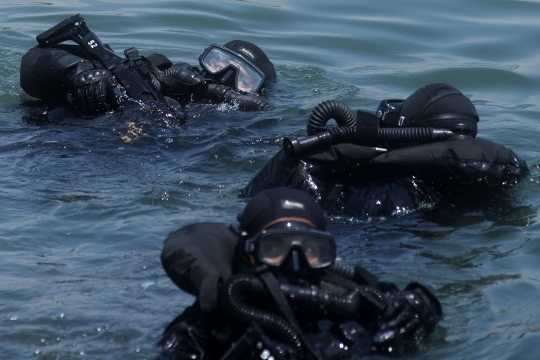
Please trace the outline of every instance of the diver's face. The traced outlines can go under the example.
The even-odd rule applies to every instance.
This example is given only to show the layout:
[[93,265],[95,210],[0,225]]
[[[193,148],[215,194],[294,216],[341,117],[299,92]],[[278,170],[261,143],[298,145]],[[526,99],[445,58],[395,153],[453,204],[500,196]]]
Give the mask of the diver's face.
[[267,264],[276,274],[283,275],[291,275],[308,277],[310,273],[318,273],[332,264],[335,256],[335,241],[333,237],[326,233],[315,230],[309,227],[299,228],[288,228],[286,223],[277,228],[263,230],[252,239],[254,246],[253,258],[256,264]]
[[233,66],[229,66],[226,70],[220,73],[215,75],[210,74],[206,75],[218,83],[228,86],[233,89],[240,92],[247,93],[254,93],[259,94],[264,86],[264,81],[261,86],[258,78],[253,78],[247,69],[240,67]]
[[[262,244],[260,246],[260,252],[264,254],[263,258],[265,263],[277,266],[281,264],[291,249],[302,252],[311,267],[316,267],[320,262],[320,250],[321,252],[320,244],[308,238],[300,239],[301,235],[296,234],[294,235],[283,235],[283,239],[270,239]],[[290,249],[284,249],[284,246],[288,248]]]
[[264,73],[252,62],[243,58],[240,54],[230,49],[215,44],[207,48],[199,58],[199,62],[208,77],[217,82],[230,87],[238,91],[246,93],[259,93],[265,82],[266,78]]

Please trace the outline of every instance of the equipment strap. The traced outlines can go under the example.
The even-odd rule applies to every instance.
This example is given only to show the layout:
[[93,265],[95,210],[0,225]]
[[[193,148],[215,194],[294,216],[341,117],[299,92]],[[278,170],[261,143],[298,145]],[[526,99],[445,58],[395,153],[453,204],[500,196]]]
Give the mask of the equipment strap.
[[264,271],[258,274],[270,293],[273,299],[281,312],[298,334],[300,340],[315,359],[322,360],[322,357],[317,353],[306,339],[304,334],[288,302],[280,288],[280,284],[270,271]]
[[478,118],[475,116],[468,115],[464,114],[452,113],[445,113],[443,114],[438,114],[430,117],[424,118],[421,119],[423,124],[424,124],[431,121],[446,120],[454,120],[452,119],[468,121],[474,123],[478,122]]
[[431,105],[436,101],[446,96],[451,95],[463,95],[461,92],[457,91],[448,91],[440,94],[430,99],[418,112],[414,118],[410,119],[410,121],[416,119],[420,119],[421,117],[430,105]]

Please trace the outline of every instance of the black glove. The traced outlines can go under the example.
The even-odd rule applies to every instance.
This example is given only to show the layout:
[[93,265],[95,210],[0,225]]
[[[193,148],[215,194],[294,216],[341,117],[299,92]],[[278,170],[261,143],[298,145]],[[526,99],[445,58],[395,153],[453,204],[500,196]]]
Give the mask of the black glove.
[[124,98],[121,88],[115,78],[109,70],[103,69],[91,69],[80,72],[75,69],[70,76],[69,80],[70,94],[72,104],[82,113],[90,115],[98,115],[117,108],[123,104]]
[[428,288],[418,283],[411,283],[406,287],[404,291],[394,293],[389,304],[384,310],[378,324],[379,330],[373,340],[379,349],[385,351],[393,351],[404,348],[408,345],[414,345],[420,340],[432,333],[443,314],[441,306],[438,300]]

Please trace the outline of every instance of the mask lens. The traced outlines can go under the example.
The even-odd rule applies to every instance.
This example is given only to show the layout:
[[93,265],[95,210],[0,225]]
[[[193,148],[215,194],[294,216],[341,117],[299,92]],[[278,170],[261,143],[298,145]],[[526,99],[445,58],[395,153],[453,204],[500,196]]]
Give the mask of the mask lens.
[[258,241],[259,246],[258,255],[260,261],[272,266],[279,266],[288,255],[292,248],[300,248],[311,268],[317,268],[324,267],[330,265],[333,261],[335,254],[334,238],[327,234],[313,231],[280,231],[278,232],[272,231],[260,233]]
[[330,239],[316,238],[318,239],[311,238],[305,240],[303,244],[303,249],[307,259],[311,267],[315,268],[319,267],[326,266],[332,263],[335,254]]
[[270,235],[271,236],[262,237],[260,243],[259,253],[261,261],[269,265],[278,266],[283,260],[288,253],[290,247],[287,241],[279,237]]
[[200,63],[203,68],[211,74],[215,75],[231,67],[235,69],[236,76],[235,85],[238,90],[246,92],[255,92],[259,90],[263,84],[266,76],[254,65],[238,56],[232,52],[213,45],[210,49],[205,52],[200,59]]

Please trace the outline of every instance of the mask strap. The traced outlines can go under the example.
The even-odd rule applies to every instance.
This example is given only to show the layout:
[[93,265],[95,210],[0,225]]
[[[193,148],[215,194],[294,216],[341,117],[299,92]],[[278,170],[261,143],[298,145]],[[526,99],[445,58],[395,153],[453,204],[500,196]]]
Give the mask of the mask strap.
[[307,342],[304,334],[289,304],[280,288],[280,284],[273,274],[269,271],[265,271],[258,274],[267,288],[280,311],[286,319],[297,332],[301,342],[316,360],[322,360],[321,356],[315,351],[309,342]]
[[282,217],[275,219],[262,227],[261,230],[264,230],[278,223],[285,222],[298,222],[303,223],[308,225],[314,229],[316,229],[316,227],[314,223],[304,218],[296,217]]
[[477,117],[464,114],[450,113],[445,113],[443,114],[439,114],[426,118],[421,119],[423,124],[424,123],[436,120],[449,120],[453,119],[466,121],[474,123],[478,123],[478,119]]

